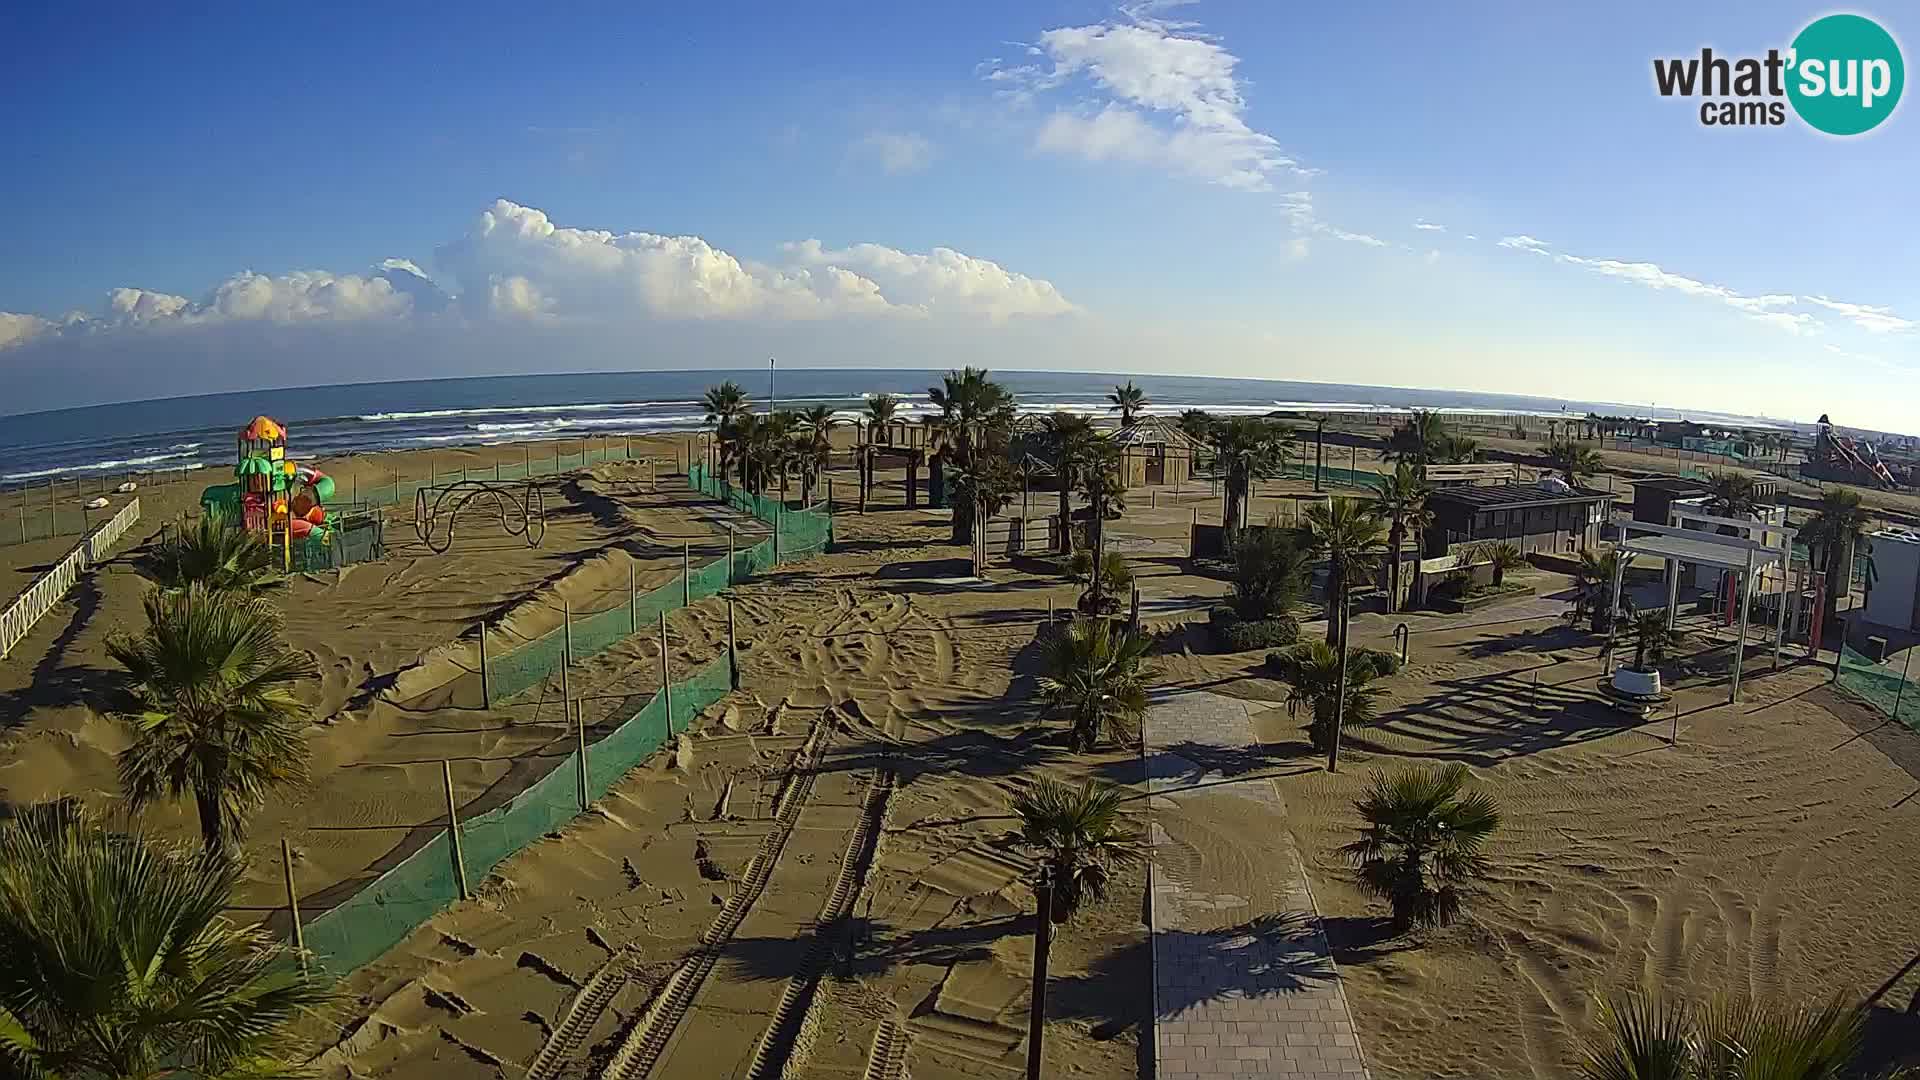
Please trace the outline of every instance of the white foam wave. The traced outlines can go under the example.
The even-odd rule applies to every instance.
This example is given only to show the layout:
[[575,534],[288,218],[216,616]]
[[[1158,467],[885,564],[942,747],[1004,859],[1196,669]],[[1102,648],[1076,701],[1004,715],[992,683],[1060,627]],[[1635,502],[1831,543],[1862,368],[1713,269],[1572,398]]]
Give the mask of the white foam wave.
[[[107,471],[117,469],[145,467],[193,457],[190,451],[153,454],[123,459],[113,459],[78,465],[69,465],[25,472],[11,473],[0,475],[0,480],[26,480],[69,475],[77,473]],[[183,466],[189,469],[203,468],[203,463],[193,462]]]

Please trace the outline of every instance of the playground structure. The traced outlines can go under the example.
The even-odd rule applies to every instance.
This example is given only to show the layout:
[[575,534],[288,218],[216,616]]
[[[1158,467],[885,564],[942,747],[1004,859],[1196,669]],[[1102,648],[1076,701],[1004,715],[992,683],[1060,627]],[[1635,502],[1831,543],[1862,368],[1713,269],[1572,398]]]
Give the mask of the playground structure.
[[1812,478],[1888,488],[1898,488],[1907,478],[1897,474],[1882,460],[1872,445],[1835,432],[1827,414],[1822,414],[1818,421],[1818,427],[1809,460],[1802,466],[1802,473]]
[[524,536],[527,546],[537,548],[543,541],[547,526],[543,488],[533,481],[504,482],[480,480],[463,480],[442,484],[430,484],[419,487],[415,495],[414,524],[416,535],[435,554],[444,554],[452,547],[458,514],[476,499],[488,499],[506,536]]
[[201,493],[202,513],[219,513],[239,520],[244,529],[262,535],[269,544],[282,552],[286,571],[294,569],[296,542],[302,549],[302,563],[309,568],[319,561],[334,562],[306,557],[307,550],[331,553],[338,523],[325,506],[335,493],[335,480],[313,467],[300,465],[286,455],[287,428],[269,416],[259,415],[237,435],[235,484],[210,486]]

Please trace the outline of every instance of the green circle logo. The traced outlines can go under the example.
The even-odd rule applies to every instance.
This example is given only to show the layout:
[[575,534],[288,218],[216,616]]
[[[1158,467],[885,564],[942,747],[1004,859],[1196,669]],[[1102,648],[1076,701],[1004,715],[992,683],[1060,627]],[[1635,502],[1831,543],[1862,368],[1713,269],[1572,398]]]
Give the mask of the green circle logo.
[[1811,127],[1831,135],[1855,135],[1874,129],[1896,109],[1904,84],[1904,67],[1898,45],[1887,31],[1871,19],[1850,13],[1821,17],[1802,30],[1792,44],[1787,92],[1794,111]]

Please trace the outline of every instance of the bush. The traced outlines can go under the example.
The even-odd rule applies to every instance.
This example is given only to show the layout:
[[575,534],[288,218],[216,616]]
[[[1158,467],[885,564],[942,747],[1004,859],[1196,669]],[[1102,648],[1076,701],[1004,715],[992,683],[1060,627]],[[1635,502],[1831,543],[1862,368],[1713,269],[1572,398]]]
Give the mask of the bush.
[[[1401,667],[1396,653],[1360,647],[1351,647],[1348,654],[1349,678],[1363,682],[1396,674]],[[1267,657],[1266,666],[1271,672],[1283,672],[1288,670],[1287,653],[1272,653]]]
[[1274,524],[1263,527],[1242,529],[1239,533],[1233,553],[1234,567],[1234,603],[1240,614],[1248,620],[1270,619],[1288,614],[1305,588],[1307,553],[1291,533]]
[[1299,639],[1298,622],[1290,615],[1281,615],[1263,619],[1243,619],[1234,608],[1228,605],[1219,605],[1210,611],[1210,626],[1216,649],[1226,652],[1241,652],[1292,645]]

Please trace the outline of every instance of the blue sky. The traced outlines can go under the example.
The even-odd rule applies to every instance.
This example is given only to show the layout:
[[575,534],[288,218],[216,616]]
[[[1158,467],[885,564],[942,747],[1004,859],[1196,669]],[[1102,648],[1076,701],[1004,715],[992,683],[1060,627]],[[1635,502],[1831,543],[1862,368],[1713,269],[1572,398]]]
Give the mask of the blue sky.
[[[1654,94],[1652,57],[1765,53],[1826,9],[1802,5],[1276,4],[1208,2],[1183,5],[1021,4],[480,8],[445,15],[377,6],[233,7],[188,17],[145,8],[0,12],[0,37],[17,43],[0,75],[0,130],[13,152],[0,175],[0,370],[0,410],[347,379],[641,367],[734,366],[772,350],[794,365],[987,363],[1003,367],[1135,370],[1488,389],[1726,409],[1905,430],[1920,351],[1920,278],[1910,180],[1920,155],[1910,104],[1870,135],[1836,140],[1803,127],[1703,128],[1694,103]],[[1865,7],[1898,37],[1912,14]]]

